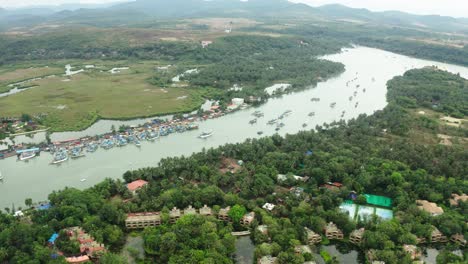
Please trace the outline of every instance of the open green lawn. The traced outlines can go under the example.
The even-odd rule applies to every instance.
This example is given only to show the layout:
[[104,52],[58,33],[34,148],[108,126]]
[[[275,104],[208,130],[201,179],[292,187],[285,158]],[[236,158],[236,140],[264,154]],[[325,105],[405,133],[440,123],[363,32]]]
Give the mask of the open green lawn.
[[[109,61],[106,65],[102,65],[95,69],[91,69],[71,77],[58,76],[33,82],[32,84],[38,86],[29,90],[8,97],[0,98],[0,112],[2,116],[19,116],[23,113],[35,115],[46,113],[45,124],[55,131],[81,130],[91,125],[99,118],[114,119],[126,119],[151,116],[168,113],[184,112],[192,110],[199,106],[203,101],[201,89],[193,89],[182,87],[176,87],[162,88],[149,84],[147,80],[155,69],[157,64],[148,62],[136,64],[124,65],[130,67],[130,70],[124,70],[116,74],[110,74],[107,70],[113,67]],[[120,67],[125,64],[120,63],[114,67]]]

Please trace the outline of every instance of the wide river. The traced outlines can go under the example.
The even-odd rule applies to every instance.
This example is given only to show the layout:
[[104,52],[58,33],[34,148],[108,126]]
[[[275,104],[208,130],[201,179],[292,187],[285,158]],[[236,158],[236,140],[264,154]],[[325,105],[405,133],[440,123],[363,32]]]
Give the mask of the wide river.
[[[341,53],[324,57],[330,60],[343,63],[347,70],[340,76],[318,84],[317,87],[294,93],[270,100],[260,107],[247,109],[219,118],[200,123],[200,130],[171,135],[154,142],[142,142],[142,148],[130,146],[105,151],[101,149],[78,160],[71,160],[58,166],[48,165],[52,158],[50,154],[45,153],[27,162],[19,162],[14,157],[0,161],[0,171],[6,179],[0,185],[0,208],[11,207],[14,202],[16,208],[23,206],[25,198],[31,198],[35,201],[45,200],[51,191],[62,189],[67,186],[81,189],[92,186],[106,178],[121,178],[125,171],[150,166],[156,166],[162,158],[173,156],[189,155],[202,149],[215,147],[228,143],[242,142],[248,138],[258,138],[257,131],[264,131],[263,137],[275,134],[275,126],[266,125],[268,120],[276,118],[286,110],[291,109],[293,113],[282,121],[287,125],[280,130],[279,135],[295,133],[304,129],[313,129],[316,125],[320,125],[340,119],[342,111],[347,111],[343,119],[352,119],[363,113],[370,114],[386,106],[386,82],[397,75],[401,75],[409,69],[433,65],[468,78],[468,68],[459,66],[412,58],[376,49],[358,47],[345,50]],[[107,132],[112,124],[117,125],[126,122],[110,121],[100,121],[85,132],[69,133],[59,133],[51,136],[54,140]],[[265,113],[265,117],[260,119],[256,125],[250,125],[251,115],[256,109]],[[205,140],[196,138],[203,130],[213,130],[215,135]],[[349,97],[353,95],[357,84],[361,85],[356,97],[350,102]],[[311,97],[319,97],[321,102],[310,102]],[[329,108],[332,101],[337,103],[335,109]],[[358,78],[347,87],[346,82]],[[316,113],[314,117],[307,116],[312,111]],[[134,121],[125,123],[138,123],[142,121]],[[303,129],[304,123],[309,125]],[[355,107],[357,100],[360,104]]]

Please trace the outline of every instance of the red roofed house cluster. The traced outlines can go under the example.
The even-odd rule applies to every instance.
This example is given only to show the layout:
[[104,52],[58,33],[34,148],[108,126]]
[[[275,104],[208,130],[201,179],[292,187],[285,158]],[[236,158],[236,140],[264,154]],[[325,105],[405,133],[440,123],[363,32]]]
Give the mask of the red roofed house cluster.
[[83,256],[66,258],[67,263],[79,263],[84,262],[92,258],[97,258],[101,256],[101,255],[107,251],[104,245],[99,243],[95,241],[93,237],[85,232],[81,227],[71,227],[66,230],[68,235],[71,240],[76,240],[80,245],[80,252]]

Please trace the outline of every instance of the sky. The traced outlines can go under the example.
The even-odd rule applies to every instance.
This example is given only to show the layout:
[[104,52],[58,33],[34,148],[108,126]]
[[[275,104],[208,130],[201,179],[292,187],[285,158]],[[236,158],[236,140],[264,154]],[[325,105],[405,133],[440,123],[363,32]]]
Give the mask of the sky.
[[[309,4],[315,6],[326,4],[337,3],[343,4],[351,7],[362,8],[366,8],[374,11],[395,10],[418,14],[432,14],[445,15],[459,17],[468,17],[468,0],[289,0],[293,2],[300,2]],[[78,2],[86,4],[93,3],[105,3],[114,2],[117,0],[0,0],[0,7],[12,8],[19,7],[24,7],[30,5],[57,5],[67,3],[76,3]]]

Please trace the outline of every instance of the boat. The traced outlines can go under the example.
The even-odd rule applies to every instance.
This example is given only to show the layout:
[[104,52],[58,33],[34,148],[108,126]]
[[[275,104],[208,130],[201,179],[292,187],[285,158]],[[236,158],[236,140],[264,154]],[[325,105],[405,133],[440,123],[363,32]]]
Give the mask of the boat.
[[314,97],[315,98],[311,98],[311,102],[319,102],[320,100],[320,98]]
[[139,140],[135,140],[134,142],[135,146],[140,147],[141,147],[141,142]]
[[62,150],[57,151],[54,155],[54,158],[51,164],[59,164],[64,162],[68,160],[68,155],[66,151],[62,149]]
[[263,133],[263,131],[258,131],[257,133],[258,135],[262,135]]
[[285,124],[283,123],[278,123],[277,126],[277,128],[281,128],[285,126]]
[[349,99],[349,101],[352,101],[353,97],[354,96],[350,96]]
[[213,135],[213,131],[207,131],[209,132],[204,132],[198,136],[200,137],[198,138],[205,139],[212,136]]
[[114,147],[114,143],[113,140],[109,139],[105,139],[101,142],[101,146],[102,148],[107,150],[112,148]]
[[357,91],[355,91],[354,94],[355,97],[357,95]]
[[273,119],[267,122],[268,125],[272,125],[278,122],[278,120],[277,119]]
[[308,126],[309,125],[305,123],[301,126],[304,128]]
[[72,159],[76,159],[86,156],[84,155],[86,154],[82,153],[82,149],[80,147],[76,147],[71,150],[71,154],[70,155]]
[[84,178],[79,181],[84,182],[88,180]]
[[257,123],[257,119],[256,118],[254,119],[249,121],[249,124],[253,124]]
[[154,141],[159,138],[159,133],[157,133],[153,131],[151,132],[150,132],[147,140],[150,141]]
[[333,108],[336,106],[336,102],[334,102],[330,104],[330,107]]
[[275,130],[275,131],[279,131],[280,129],[280,127],[276,127]]
[[311,117],[315,116],[315,112],[311,112],[307,115],[310,117]]
[[4,176],[2,174],[0,170],[0,181],[3,181],[4,180]]
[[99,146],[95,143],[91,143],[87,145],[86,150],[88,152],[92,153],[96,151],[98,147]]
[[366,92],[366,88],[364,88],[363,91],[364,94]]
[[19,155],[18,159],[21,161],[25,161],[33,158],[36,157],[36,152],[34,151],[25,151],[27,152],[23,152]]
[[358,106],[359,102],[356,102],[355,107],[356,109]]
[[251,114],[256,117],[258,117],[256,118],[263,117],[264,116],[264,112],[263,114],[262,112],[257,110],[258,111],[256,111],[253,113]]

